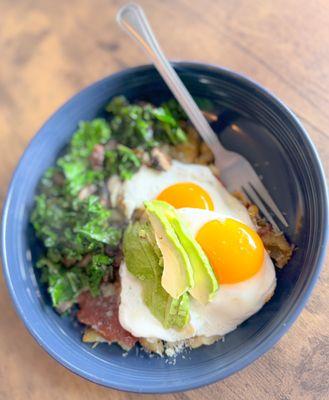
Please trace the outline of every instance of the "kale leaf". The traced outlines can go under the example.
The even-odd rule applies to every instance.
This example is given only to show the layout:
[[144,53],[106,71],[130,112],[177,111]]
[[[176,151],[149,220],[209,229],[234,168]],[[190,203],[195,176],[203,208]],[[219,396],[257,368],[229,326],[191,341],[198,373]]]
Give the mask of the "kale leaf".
[[99,184],[104,178],[102,171],[92,169],[88,159],[79,158],[75,158],[72,154],[68,154],[58,160],[57,165],[62,168],[63,173],[66,179],[66,189],[69,195],[73,196],[78,195],[81,190],[87,186],[93,184]]
[[112,265],[113,261],[110,257],[104,254],[97,254],[92,257],[92,262],[88,266],[87,271],[89,287],[91,294],[95,296],[99,295],[100,291],[100,285],[105,275],[109,269]]
[[155,107],[148,103],[138,104],[131,104],[122,96],[113,99],[106,108],[111,117],[110,126],[113,136],[123,144],[131,148],[140,147],[146,149],[150,149],[162,143],[167,143],[175,145],[186,141],[186,134],[180,127],[178,122],[172,114],[170,107],[166,106],[160,107]]
[[51,262],[49,258],[43,257],[37,262],[36,267],[41,270],[41,282],[48,284],[48,291],[52,299],[52,303],[55,307],[59,307],[64,304],[74,301],[81,291],[88,288],[88,276],[82,268],[78,267],[74,267],[69,270],[61,265]]
[[110,150],[105,151],[105,170],[106,174],[110,176],[116,174],[118,174],[122,180],[126,180],[131,178],[135,172],[139,169],[141,165],[141,161],[134,151],[126,146],[119,144],[116,149]]
[[105,119],[97,118],[89,122],[83,121],[79,123],[79,128],[75,133],[71,141],[71,153],[74,157],[79,158],[77,157],[84,158],[89,157],[96,144],[104,144],[108,142],[111,136],[111,131],[110,127],[108,123]]
[[104,179],[103,171],[93,169],[89,159],[92,152],[96,145],[101,144],[105,144],[111,138],[111,131],[108,123],[103,119],[98,118],[90,122],[80,122],[79,127],[73,136],[68,151],[66,155],[58,159],[57,165],[61,170],[65,178],[65,186],[69,195],[74,196],[76,195],[85,187],[92,184],[100,184]]
[[81,240],[90,241],[92,244],[94,241],[109,245],[113,247],[117,246],[121,238],[121,230],[113,226],[109,226],[109,220],[112,214],[110,210],[103,207],[97,196],[90,196],[86,202],[82,202],[82,207],[79,201],[76,202],[78,212],[81,213],[80,218],[75,227],[74,231],[79,234],[78,237],[81,236]]

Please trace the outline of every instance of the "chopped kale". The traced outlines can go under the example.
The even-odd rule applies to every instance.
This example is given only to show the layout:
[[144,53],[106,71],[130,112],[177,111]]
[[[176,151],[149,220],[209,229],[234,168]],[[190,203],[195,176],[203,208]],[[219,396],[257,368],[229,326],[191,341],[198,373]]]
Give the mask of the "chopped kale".
[[68,269],[59,264],[52,263],[49,258],[43,257],[37,262],[36,267],[41,269],[41,282],[48,284],[48,289],[54,306],[58,308],[61,304],[74,301],[81,291],[88,288],[88,277],[84,270],[78,267],[75,267]]
[[63,270],[56,272],[58,273],[49,274],[48,283],[49,287],[49,291],[54,306],[57,307],[66,302],[71,302],[75,300],[82,290],[87,288],[87,281],[86,276],[82,270],[77,267],[75,267],[67,271]]
[[59,258],[65,258],[71,260],[80,260],[84,254],[94,251],[98,251],[102,250],[105,244],[116,247],[121,239],[121,229],[115,226],[110,226],[111,211],[102,206],[97,196],[91,196],[85,200],[74,199],[70,202],[66,198],[56,197],[47,197],[43,194],[39,194],[36,198],[36,206],[32,213],[31,220],[37,236],[43,241],[45,247],[56,251]]
[[93,296],[99,295],[100,291],[100,285],[106,274],[113,274],[112,265],[113,261],[112,258],[104,254],[95,254],[85,268],[79,266],[75,266],[69,269],[64,267],[59,264],[52,264],[49,259],[45,257],[39,260],[36,266],[41,269],[41,282],[48,284],[48,289],[54,306],[57,307],[66,302],[74,302],[80,293],[84,290],[89,289]]
[[110,139],[111,131],[108,123],[103,119],[96,119],[90,122],[80,122],[77,132],[74,134],[70,144],[68,153],[57,161],[57,164],[65,178],[65,186],[69,195],[76,196],[85,186],[92,184],[99,184],[105,179],[102,171],[93,169],[89,158],[95,146],[99,144],[104,144]]
[[[167,112],[171,114],[173,118],[177,121],[186,121],[188,118],[185,112],[176,100],[172,98],[168,101],[162,104],[161,107],[165,109],[166,111]],[[194,98],[199,108],[203,111],[212,113],[215,112],[214,103],[208,99],[200,98],[196,97],[198,98]]]
[[123,145],[118,145],[116,149],[106,151],[105,156],[105,170],[107,175],[111,175],[118,174],[122,180],[126,180],[131,178],[135,172],[139,169],[141,165],[141,161],[138,157],[133,150]]
[[[114,248],[118,245],[121,239],[122,232],[121,228],[111,224],[111,211],[103,207],[96,196],[91,196],[83,201],[76,199],[70,202],[67,198],[57,197],[47,197],[41,193],[36,199],[36,205],[31,217],[31,221],[34,227],[36,234],[43,242],[47,250],[45,257],[37,262],[37,267],[42,268],[41,280],[48,283],[49,290],[54,306],[59,307],[63,302],[74,301],[80,292],[84,289],[89,289],[94,296],[98,293],[100,283],[105,274],[112,263],[112,259],[105,254],[105,246],[108,245]],[[92,254],[91,262],[84,266],[80,266],[79,262],[88,254]]]
[[99,294],[101,282],[113,276],[113,269],[115,250],[120,246],[124,221],[118,221],[106,204],[106,196],[102,198],[108,177],[117,174],[123,180],[130,179],[142,165],[141,154],[149,152],[161,143],[174,145],[186,141],[186,135],[179,125],[177,116],[180,108],[172,102],[156,107],[150,104],[130,104],[123,96],[113,98],[107,108],[109,118],[98,118],[80,123],[63,155],[57,160],[56,165],[47,170],[40,181],[39,192],[35,199],[35,205],[31,215],[31,221],[37,237],[42,241],[46,254],[35,264],[41,273],[41,281],[47,285],[54,306],[62,310],[72,305],[83,290],[89,290],[95,297]]
[[75,158],[70,154],[58,159],[57,165],[62,168],[63,173],[66,179],[66,189],[69,195],[74,196],[78,194],[82,189],[88,185],[93,184],[99,184],[104,178],[102,171],[94,170],[91,168],[90,163],[88,159],[79,158]]
[[110,125],[113,136],[123,144],[132,148],[141,147],[145,149],[150,149],[162,143],[168,143],[174,145],[186,141],[186,134],[179,126],[178,122],[171,113],[171,109],[167,106],[161,107],[155,107],[147,103],[142,105],[130,104],[124,97],[120,96],[112,100],[107,107],[107,111],[109,111],[111,116]]
[[166,111],[166,112],[171,114],[176,121],[188,120],[187,119],[187,117],[184,111],[175,99],[170,99],[170,100],[162,104],[162,106]]
[[90,122],[80,122],[79,127],[72,139],[71,144],[71,153],[74,157],[79,158],[84,158],[89,157],[96,144],[104,144],[108,142],[111,136],[111,130],[109,125],[107,121],[98,117]]
[[112,268],[112,259],[108,256],[104,254],[100,254],[92,256],[92,262],[88,266],[87,270],[89,287],[90,291],[94,297],[100,294],[100,285],[106,273],[109,272],[110,274],[109,268]]

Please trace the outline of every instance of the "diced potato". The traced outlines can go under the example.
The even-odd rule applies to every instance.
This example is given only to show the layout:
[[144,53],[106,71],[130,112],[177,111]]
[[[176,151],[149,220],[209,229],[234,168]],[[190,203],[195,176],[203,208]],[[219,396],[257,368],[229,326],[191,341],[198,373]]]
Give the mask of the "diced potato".
[[194,163],[197,158],[199,154],[199,148],[201,140],[198,134],[192,126],[188,125],[184,128],[187,133],[187,142],[171,147],[170,152],[171,156],[179,161],[187,163]]
[[210,164],[214,162],[214,156],[212,152],[206,143],[202,142],[200,145],[200,153],[197,159],[196,158],[196,163],[204,165],[206,165]]
[[82,340],[82,341],[86,343],[101,342],[107,342],[107,340],[98,333],[98,332],[91,328],[87,328],[84,333]]
[[[86,343],[94,343],[94,347],[95,346],[99,343],[105,343],[112,344],[112,342],[108,341],[95,330],[91,328],[87,328],[84,333],[83,338],[82,336],[82,341]],[[130,347],[129,347],[125,344],[119,341],[117,342],[119,345],[123,350],[128,351],[132,348]]]
[[140,343],[146,351],[156,353],[160,355],[163,355],[164,350],[164,346],[162,340],[158,339],[151,340],[146,338],[140,338],[139,343],[140,341]]
[[202,335],[201,336],[197,336],[189,339],[188,341],[188,345],[193,349],[197,348],[203,345],[210,345],[214,343],[220,339],[220,336],[216,335],[216,336],[207,337]]
[[265,247],[269,254],[271,258],[275,259],[275,263],[278,268],[283,268],[288,262],[292,255],[293,250],[293,246],[289,244],[285,237],[282,233],[278,233],[271,231],[265,233],[260,235]]

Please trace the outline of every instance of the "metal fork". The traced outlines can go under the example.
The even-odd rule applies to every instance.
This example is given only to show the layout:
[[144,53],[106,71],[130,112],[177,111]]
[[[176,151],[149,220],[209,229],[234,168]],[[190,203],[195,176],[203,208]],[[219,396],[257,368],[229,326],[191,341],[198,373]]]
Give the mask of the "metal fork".
[[221,180],[230,192],[243,192],[252,203],[256,204],[265,217],[272,225],[275,230],[281,231],[269,211],[270,209],[283,225],[287,227],[287,222],[251,165],[245,158],[237,153],[226,150],[219,141],[217,137],[199,108],[171,65],[166,58],[157,41],[142,8],[138,5],[133,3],[125,6],[120,9],[117,15],[117,21],[122,28],[141,45],[148,55],[164,80],[205,142],[214,153],[215,163],[221,174]]

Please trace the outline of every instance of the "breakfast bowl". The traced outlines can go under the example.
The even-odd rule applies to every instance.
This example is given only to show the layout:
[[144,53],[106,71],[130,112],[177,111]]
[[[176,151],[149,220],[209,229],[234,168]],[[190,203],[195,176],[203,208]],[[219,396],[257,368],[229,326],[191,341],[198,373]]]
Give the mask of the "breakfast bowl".
[[125,353],[116,345],[100,344],[95,348],[81,341],[82,327],[68,316],[60,316],[51,306],[49,298],[33,267],[41,250],[29,221],[39,180],[47,168],[52,166],[69,141],[79,122],[101,116],[108,101],[115,96],[124,95],[130,100],[149,101],[156,104],[173,97],[155,69],[149,65],[128,69],[110,76],[87,87],[68,101],[45,123],[24,152],[11,181],[3,211],[2,228],[2,256],[5,279],[18,314],[36,341],[55,359],[74,373],[103,386],[127,391],[149,393],[165,393],[192,389],[218,381],[245,367],[270,349],[289,328],[302,310],[319,275],[323,261],[328,233],[328,216],[325,180],[319,158],[306,132],[292,112],[272,94],[251,80],[238,74],[218,67],[196,63],[180,62],[173,65],[192,95],[200,100],[200,106],[219,117],[213,126],[221,141],[227,148],[243,155],[250,161],[287,219],[289,226],[283,229],[287,239],[296,246],[291,260],[283,269],[277,269],[277,287],[271,300],[259,311],[218,342],[179,354],[174,358],[151,356],[137,348]]

